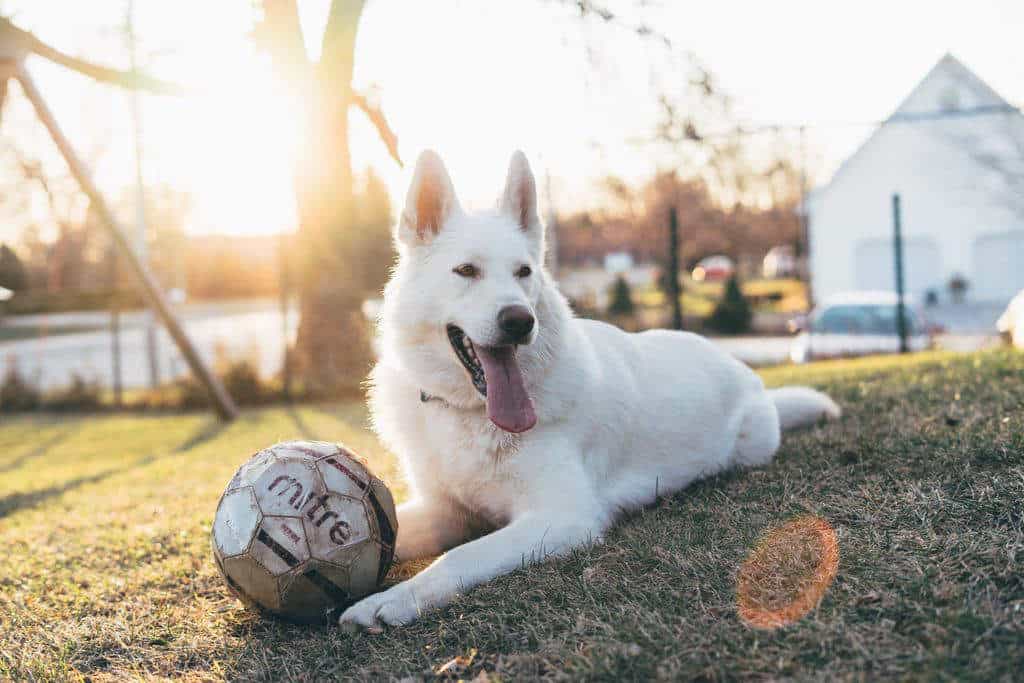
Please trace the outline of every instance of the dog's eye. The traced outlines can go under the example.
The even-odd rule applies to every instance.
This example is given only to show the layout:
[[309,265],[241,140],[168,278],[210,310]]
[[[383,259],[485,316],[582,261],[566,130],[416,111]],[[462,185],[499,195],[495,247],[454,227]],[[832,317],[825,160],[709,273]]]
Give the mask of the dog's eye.
[[518,278],[524,278],[529,277],[532,273],[532,269],[527,265],[523,265],[516,271],[515,276]]
[[479,269],[474,265],[469,263],[465,263],[453,269],[453,272],[465,278],[475,278],[479,273]]

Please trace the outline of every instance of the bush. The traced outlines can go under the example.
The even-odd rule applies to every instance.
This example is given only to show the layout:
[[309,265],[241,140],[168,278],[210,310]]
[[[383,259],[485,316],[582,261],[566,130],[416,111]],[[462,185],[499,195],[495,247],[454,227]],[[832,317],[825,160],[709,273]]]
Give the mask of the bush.
[[16,292],[26,289],[28,285],[28,277],[23,264],[14,251],[5,244],[0,246],[0,286]]
[[635,307],[632,298],[630,286],[626,280],[620,275],[616,279],[611,288],[610,295],[610,300],[607,309],[608,315],[633,315]]
[[169,401],[166,397],[165,391],[162,387],[154,392],[159,401],[151,401],[157,404],[162,403],[166,407],[183,410],[206,410],[212,405],[204,385],[193,376],[189,374],[174,381],[171,386]]
[[231,363],[221,377],[228,393],[240,404],[259,404],[265,402],[269,392],[263,383],[254,365],[248,361],[242,361]]
[[752,315],[749,304],[742,294],[738,280],[734,275],[728,282],[724,293],[705,323],[709,329],[722,334],[741,334],[749,331]]
[[102,407],[102,390],[97,380],[89,381],[75,373],[69,386],[46,397],[44,404],[47,409],[58,411],[79,412],[96,411]]
[[958,273],[953,275],[948,284],[948,288],[953,301],[958,303],[963,302],[970,283],[960,274]]
[[0,412],[10,412],[32,410],[40,407],[41,397],[38,388],[33,385],[22,375],[16,361],[9,359],[2,383],[0,386]]
[[[226,390],[238,405],[258,405],[266,403],[274,398],[274,393],[261,379],[253,363],[247,360],[239,360],[232,362],[217,363],[222,367],[218,374]],[[184,410],[205,410],[212,406],[206,387],[199,381],[190,375],[174,382],[173,389],[174,395],[168,406]]]
[[122,309],[138,309],[144,306],[141,294],[133,291],[89,290],[68,290],[57,292],[19,291],[7,302],[5,310],[10,315],[20,315],[89,310],[107,310],[115,300]]

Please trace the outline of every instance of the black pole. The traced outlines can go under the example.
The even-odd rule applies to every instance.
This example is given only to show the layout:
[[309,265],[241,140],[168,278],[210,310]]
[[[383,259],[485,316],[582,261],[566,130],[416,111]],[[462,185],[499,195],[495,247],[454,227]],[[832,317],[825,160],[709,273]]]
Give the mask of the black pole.
[[110,322],[112,362],[112,383],[114,404],[118,408],[122,408],[122,374],[120,336],[120,313],[118,263],[116,247],[112,244],[109,251],[110,267],[110,283],[111,299]]
[[906,318],[905,314],[903,249],[901,229],[901,211],[900,196],[897,192],[892,198],[895,279],[897,298],[897,332],[899,336],[899,348],[901,354],[908,351]]
[[666,277],[667,293],[670,300],[672,315],[672,329],[683,330],[683,324],[680,287],[679,280],[679,263],[678,259],[679,245],[679,238],[677,208],[672,206],[669,213],[669,248]]
[[810,247],[809,220],[807,203],[808,185],[807,163],[806,126],[800,125],[799,130],[800,164],[800,193],[798,209],[799,227],[799,236],[796,243],[797,270],[800,278],[805,282],[807,304],[809,309],[813,309],[813,298],[812,281],[810,267]]

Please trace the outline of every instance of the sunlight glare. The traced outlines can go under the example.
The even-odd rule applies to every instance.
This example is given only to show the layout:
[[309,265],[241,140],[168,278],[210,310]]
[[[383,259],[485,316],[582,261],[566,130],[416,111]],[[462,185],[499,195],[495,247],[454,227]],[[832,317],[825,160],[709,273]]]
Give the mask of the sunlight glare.
[[296,221],[292,177],[299,137],[299,114],[291,93],[284,92],[267,69],[239,69],[235,81],[194,97],[193,124],[180,132],[179,143],[194,154],[178,159],[178,172],[187,177],[180,179],[194,188],[197,213],[204,223],[191,226],[194,231],[240,234],[265,233],[294,230]]

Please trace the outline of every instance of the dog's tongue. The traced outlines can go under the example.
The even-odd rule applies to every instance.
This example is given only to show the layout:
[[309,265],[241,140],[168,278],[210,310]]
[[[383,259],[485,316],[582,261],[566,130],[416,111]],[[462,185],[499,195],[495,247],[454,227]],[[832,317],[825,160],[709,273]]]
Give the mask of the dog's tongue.
[[483,366],[487,387],[486,399],[489,419],[503,430],[514,433],[524,432],[532,428],[537,421],[532,401],[525,389],[523,378],[516,359],[515,346],[508,346],[485,348],[478,345],[475,350],[478,358]]

